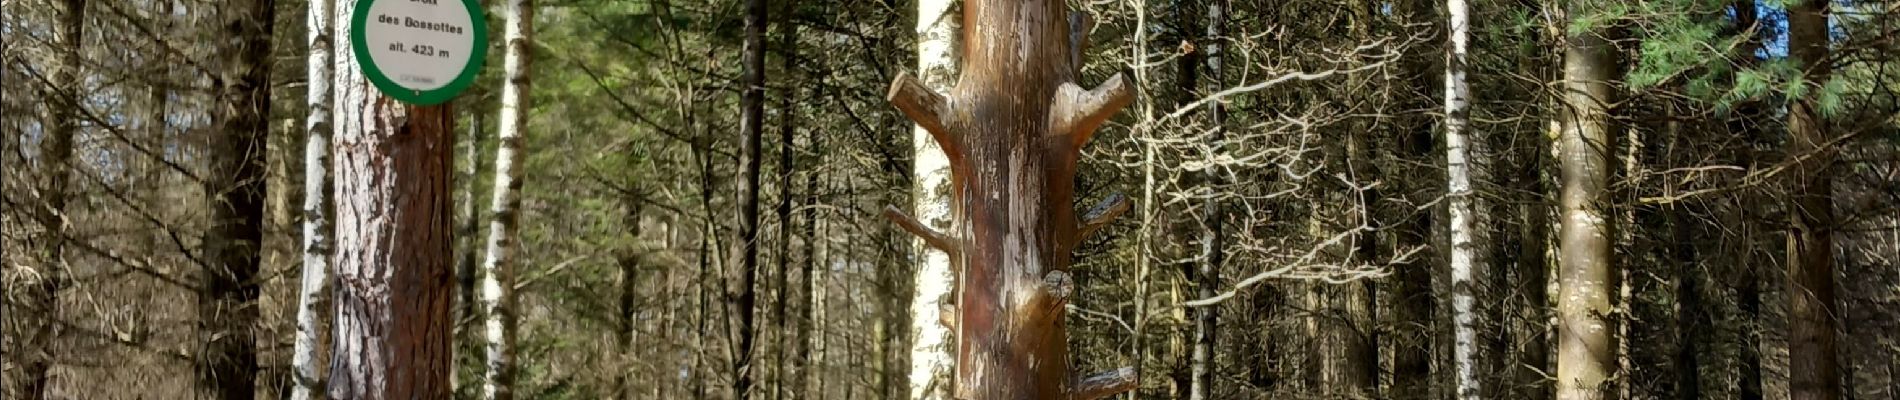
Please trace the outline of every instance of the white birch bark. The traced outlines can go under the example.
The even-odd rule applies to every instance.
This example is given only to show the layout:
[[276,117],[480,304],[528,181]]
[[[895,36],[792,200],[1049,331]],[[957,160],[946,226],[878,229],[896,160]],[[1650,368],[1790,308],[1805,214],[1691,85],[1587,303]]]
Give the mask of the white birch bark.
[[[921,239],[913,241],[916,254],[915,296],[911,303],[911,327],[912,341],[910,375],[910,398],[914,400],[940,400],[949,399],[955,344],[951,329],[943,324],[940,314],[950,305],[955,277],[952,262],[946,253],[925,244]],[[919,0],[917,4],[918,76],[926,86],[939,93],[948,93],[957,78],[957,40],[961,15],[952,12],[955,0]],[[914,171],[917,175],[914,189],[914,215],[922,222],[941,232],[949,232],[952,219],[949,160],[938,144],[923,127],[913,128]]]
[[328,200],[330,179],[331,57],[330,23],[333,10],[331,0],[310,0],[307,19],[309,54],[307,58],[307,114],[304,176],[302,266],[292,361],[292,400],[322,399],[322,360],[318,352],[325,341],[327,311],[323,306],[328,298],[330,240],[332,233]]
[[483,389],[484,399],[513,400],[516,374],[515,348],[518,317],[514,290],[521,181],[521,163],[525,154],[523,124],[528,106],[528,92],[532,25],[534,0],[507,0],[504,5],[505,82],[503,86],[500,106],[498,150],[486,260],[483,265],[480,299],[485,312],[486,366]]
[[1480,394],[1477,372],[1478,363],[1476,330],[1477,310],[1475,298],[1478,283],[1474,277],[1488,269],[1484,248],[1484,209],[1481,198],[1473,187],[1474,182],[1483,180],[1485,172],[1482,134],[1468,129],[1469,88],[1465,79],[1469,20],[1466,0],[1447,0],[1447,11],[1449,20],[1447,66],[1445,80],[1446,131],[1451,249],[1450,261],[1454,339],[1453,355],[1455,399],[1478,399]]

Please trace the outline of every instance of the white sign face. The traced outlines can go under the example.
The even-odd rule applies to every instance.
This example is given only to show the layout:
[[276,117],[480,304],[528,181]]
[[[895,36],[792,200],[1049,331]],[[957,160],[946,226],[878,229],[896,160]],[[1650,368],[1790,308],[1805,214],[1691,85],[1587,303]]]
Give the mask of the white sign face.
[[361,0],[353,25],[357,50],[366,60],[358,60],[372,80],[383,78],[379,86],[391,84],[409,92],[404,94],[383,86],[385,94],[412,102],[433,103],[446,100],[465,86],[480,65],[478,59],[486,49],[478,48],[485,40],[485,30],[479,9],[472,9],[470,0]]

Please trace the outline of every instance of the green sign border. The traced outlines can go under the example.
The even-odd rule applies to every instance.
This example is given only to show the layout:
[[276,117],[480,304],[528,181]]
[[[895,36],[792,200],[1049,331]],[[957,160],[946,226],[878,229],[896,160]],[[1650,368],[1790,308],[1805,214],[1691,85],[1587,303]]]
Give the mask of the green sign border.
[[[350,27],[350,38],[357,63],[364,74],[382,94],[403,102],[421,106],[442,104],[452,99],[471,86],[481,71],[487,48],[488,39],[484,12],[477,0],[460,0],[470,12],[471,29],[475,43],[472,47],[473,54],[456,78],[443,87],[426,91],[418,91],[400,86],[383,73],[371,57],[366,39],[366,27],[368,23],[370,6],[377,0],[359,0],[355,6]],[[403,0],[382,0],[387,1],[407,1]]]

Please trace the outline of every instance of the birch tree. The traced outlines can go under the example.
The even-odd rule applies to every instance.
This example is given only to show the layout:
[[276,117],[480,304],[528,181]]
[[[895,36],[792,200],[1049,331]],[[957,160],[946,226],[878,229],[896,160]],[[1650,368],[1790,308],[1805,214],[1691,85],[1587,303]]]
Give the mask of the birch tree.
[[[915,293],[911,303],[913,346],[910,357],[910,399],[915,400],[945,400],[950,398],[954,337],[948,325],[954,305],[952,293],[956,280],[950,256],[919,239],[914,241],[915,267]],[[916,9],[917,61],[918,78],[927,88],[941,92],[954,87],[957,73],[958,43],[961,15],[953,12],[956,0],[918,0]],[[912,129],[913,181],[913,210],[922,222],[939,231],[949,231],[952,218],[950,165],[945,154],[923,126],[919,125]]]
[[[1582,30],[1573,29],[1567,34],[1562,85],[1566,106],[1561,112],[1563,124],[1558,143],[1560,177],[1559,276],[1560,291],[1557,301],[1557,398],[1561,400],[1592,400],[1616,398],[1617,391],[1611,386],[1617,363],[1618,317],[1613,300],[1619,277],[1611,252],[1611,235],[1608,215],[1609,139],[1617,136],[1608,108],[1616,99],[1612,81],[1618,68],[1617,51],[1602,27]],[[1580,4],[1568,4],[1568,13],[1573,19],[1586,12]]]
[[[353,52],[336,52],[332,106],[335,122],[331,149],[335,171],[332,194],[335,202],[334,309],[330,366],[326,381],[328,397],[340,400],[435,399],[450,398],[452,320],[449,306],[453,297],[450,178],[452,174],[453,114],[450,106],[405,106],[381,95],[363,75]],[[348,24],[332,24],[333,48],[351,48]],[[331,21],[349,20],[358,0],[337,0]]]
[[485,317],[486,365],[483,390],[484,398],[491,400],[512,400],[515,396],[517,371],[515,350],[518,326],[518,300],[515,292],[521,181],[521,163],[526,153],[524,123],[530,105],[529,94],[534,7],[534,0],[505,0],[504,7],[505,81],[502,90],[499,120],[499,134],[494,191],[491,204],[487,258],[484,263],[480,295]]
[[1452,354],[1456,399],[1476,399],[1481,395],[1478,380],[1477,301],[1475,292],[1480,284],[1475,277],[1489,269],[1486,251],[1483,200],[1472,186],[1485,178],[1484,147],[1485,139],[1482,134],[1469,129],[1469,88],[1465,77],[1469,24],[1469,10],[1465,0],[1447,0],[1446,9],[1449,22],[1444,89],[1445,121],[1449,188],[1447,198],[1450,220],[1450,274],[1454,340]]
[[324,342],[328,293],[330,243],[333,227],[330,222],[332,211],[328,203],[330,175],[331,86],[332,82],[330,29],[333,0],[309,0],[307,9],[308,51],[306,70],[308,112],[305,127],[304,180],[302,238],[302,263],[296,311],[296,331],[293,343],[292,366],[292,400],[320,399],[322,378],[319,368],[321,358],[318,347]]

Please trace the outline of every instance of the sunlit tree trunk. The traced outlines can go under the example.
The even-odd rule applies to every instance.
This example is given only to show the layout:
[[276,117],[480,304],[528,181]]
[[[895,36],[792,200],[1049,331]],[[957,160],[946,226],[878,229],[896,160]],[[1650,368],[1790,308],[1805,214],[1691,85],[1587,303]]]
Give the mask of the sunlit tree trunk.
[[[952,387],[954,337],[947,323],[953,314],[953,287],[956,282],[951,257],[920,239],[915,241],[915,292],[911,302],[911,332],[912,338],[909,398],[913,400],[948,400]],[[958,37],[960,33],[960,15],[953,12],[955,0],[918,0],[916,4],[917,64],[918,78],[930,90],[941,92],[954,88],[957,77]],[[913,128],[912,145],[914,181],[912,209],[921,222],[939,231],[949,231],[953,217],[950,162],[937,143],[931,140],[929,131],[921,125]]]
[[305,127],[302,262],[292,360],[292,400],[308,400],[322,397],[321,354],[319,348],[325,343],[328,317],[329,274],[333,227],[330,221],[332,213],[329,203],[330,178],[331,88],[332,83],[330,26],[333,0],[309,0],[307,15],[308,48],[307,67],[307,113]]
[[[403,105],[380,95],[361,74],[354,54],[335,51],[333,167],[336,234],[333,287],[335,317],[327,386],[329,398],[344,400],[444,399],[450,397],[452,272],[451,267],[451,190],[453,134],[453,114],[449,106],[417,107]],[[348,20],[358,1],[338,0],[332,21]],[[341,23],[331,29],[335,48],[350,48],[348,28]]]
[[60,317],[59,298],[69,276],[64,255],[64,243],[67,235],[66,208],[75,133],[82,105],[78,101],[79,75],[87,0],[65,0],[59,2],[60,8],[53,36],[58,53],[52,72],[53,90],[63,92],[50,101],[49,126],[39,148],[39,180],[35,188],[39,199],[34,216],[43,231],[35,240],[38,279],[28,284],[22,307],[10,307],[7,312],[13,315],[28,309],[38,320],[13,317],[27,322],[26,333],[8,353],[21,357],[17,397],[25,399],[47,399],[51,381],[51,368],[56,358],[60,333],[56,321]]
[[[1608,111],[1616,96],[1612,83],[1619,68],[1618,53],[1611,40],[1600,29],[1567,33],[1563,87],[1567,104],[1563,130],[1559,139],[1561,179],[1560,200],[1558,327],[1557,398],[1563,400],[1615,399],[1617,393],[1611,382],[1616,373],[1618,318],[1614,306],[1619,274],[1611,253],[1612,234],[1608,216],[1609,139],[1618,136]],[[1571,9],[1570,16],[1583,15],[1581,10]]]
[[964,3],[964,61],[959,81],[946,98],[908,75],[899,77],[888,92],[891,102],[925,129],[944,151],[952,173],[952,191],[957,211],[950,233],[940,233],[893,207],[886,210],[901,226],[960,261],[956,319],[958,345],[954,396],[967,399],[1096,399],[1134,388],[1132,368],[1072,381],[1064,319],[1065,306],[1075,287],[1068,271],[1073,249],[1085,233],[1100,228],[1129,207],[1116,196],[1082,219],[1071,208],[1076,165],[1083,145],[1108,118],[1132,100],[1133,90],[1119,75],[1092,91],[1075,84],[1080,53],[1065,2],[1053,0],[972,0]]
[[1483,199],[1473,185],[1486,179],[1485,138],[1483,134],[1469,129],[1470,93],[1466,78],[1467,43],[1470,18],[1465,0],[1448,0],[1445,7],[1449,22],[1444,94],[1447,161],[1449,230],[1451,241],[1449,269],[1452,295],[1453,331],[1452,364],[1455,399],[1477,399],[1482,394],[1478,379],[1480,366],[1478,334],[1480,275],[1489,273],[1487,212]]
[[522,178],[523,161],[525,157],[525,124],[531,104],[529,90],[533,45],[534,0],[506,0],[504,4],[504,65],[505,81],[502,88],[494,194],[490,207],[489,235],[480,293],[485,318],[486,362],[483,391],[485,398],[491,400],[512,400],[515,396],[517,372],[516,350],[519,310],[515,291]]
[[223,64],[215,88],[217,106],[212,109],[213,133],[207,155],[206,207],[211,223],[203,238],[203,256],[207,269],[198,300],[198,333],[204,350],[196,360],[199,396],[224,399],[254,399],[258,364],[254,332],[258,317],[259,273],[265,206],[265,147],[269,132],[271,39],[274,1],[268,0],[230,1],[214,9],[223,31],[216,50]]
[[1807,0],[1788,6],[1788,54],[1805,72],[1804,82],[1813,85],[1790,105],[1788,115],[1789,140],[1786,146],[1788,157],[1795,158],[1793,182],[1786,211],[1789,215],[1788,260],[1790,391],[1791,400],[1831,400],[1840,398],[1840,375],[1838,370],[1836,336],[1840,320],[1834,280],[1835,261],[1832,236],[1837,223],[1833,212],[1831,171],[1836,161],[1836,151],[1830,142],[1835,139],[1821,110],[1821,85],[1828,81],[1832,72],[1829,47],[1829,1]]

